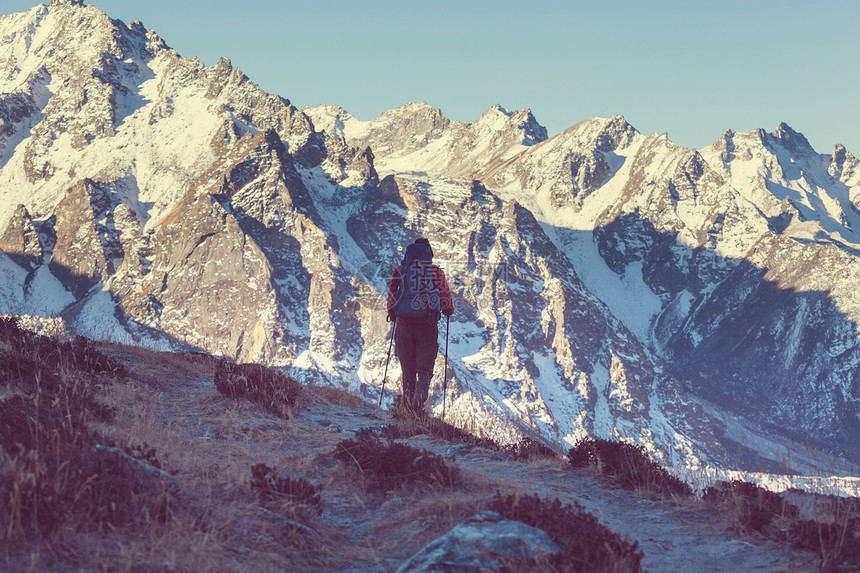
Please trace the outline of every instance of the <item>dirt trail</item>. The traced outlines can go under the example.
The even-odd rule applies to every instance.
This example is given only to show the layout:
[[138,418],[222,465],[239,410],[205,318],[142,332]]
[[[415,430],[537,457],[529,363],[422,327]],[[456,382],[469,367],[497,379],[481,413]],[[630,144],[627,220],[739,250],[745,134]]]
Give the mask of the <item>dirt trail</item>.
[[[343,571],[392,571],[431,539],[444,533],[473,512],[475,499],[490,497],[498,489],[559,499],[565,503],[578,502],[610,529],[637,541],[644,554],[643,567],[652,572],[816,571],[816,557],[755,535],[741,538],[728,530],[720,517],[693,499],[677,501],[646,499],[608,485],[599,476],[566,467],[562,461],[517,462],[481,448],[454,444],[421,435],[403,441],[413,446],[433,451],[456,463],[463,471],[466,483],[456,492],[402,492],[386,497],[366,494],[331,455],[336,444],[360,428],[379,426],[391,421],[388,414],[367,403],[332,404],[315,397],[298,409],[291,420],[278,419],[246,403],[233,403],[220,397],[212,384],[212,359],[171,358],[141,366],[141,354],[132,349],[108,348],[109,353],[129,366],[135,380],[151,389],[157,399],[148,400],[146,415],[156,424],[185,439],[184,449],[198,449],[207,457],[213,471],[237,480],[246,475],[251,464],[261,462],[323,485],[323,512],[306,523],[320,532],[319,545],[330,545],[316,570]],[[241,547],[230,549],[238,562],[255,552],[250,536]],[[249,517],[237,520],[233,526],[253,530],[260,527]],[[190,488],[196,477],[181,473],[176,477]],[[268,552],[279,552],[274,540]]]
[[[536,464],[490,461],[480,451],[459,458],[457,463],[507,484],[516,484],[528,493],[535,493],[546,498],[558,498],[565,503],[577,502],[610,529],[637,541],[644,553],[643,566],[650,571],[736,572],[741,571],[817,571],[815,556],[766,539],[762,536],[740,538],[727,530],[721,519],[696,500],[662,501],[639,497],[630,492],[607,485],[605,481],[584,471],[567,468],[559,462],[551,461]],[[435,449],[429,442],[425,447]],[[442,452],[446,447],[437,445]]]

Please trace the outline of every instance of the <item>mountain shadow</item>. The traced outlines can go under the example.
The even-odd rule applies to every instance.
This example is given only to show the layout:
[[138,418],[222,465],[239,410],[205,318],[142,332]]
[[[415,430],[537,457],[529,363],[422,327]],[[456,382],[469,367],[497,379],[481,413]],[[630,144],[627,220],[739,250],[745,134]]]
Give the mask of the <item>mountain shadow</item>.
[[[728,410],[738,413],[783,436],[857,460],[860,456],[860,342],[857,323],[839,310],[830,293],[818,290],[801,290],[778,283],[797,283],[799,275],[825,270],[799,260],[786,277],[759,267],[743,259],[724,258],[708,247],[709,236],[701,247],[691,247],[678,241],[677,234],[658,231],[652,222],[632,213],[619,217],[578,240],[595,240],[599,254],[612,271],[624,278],[633,263],[641,263],[641,279],[663,304],[650,323],[649,340],[642,341],[664,360],[666,367],[694,393]],[[780,249],[778,244],[775,249],[783,257],[796,257],[794,250]],[[710,234],[719,234],[722,221],[718,217]],[[832,245],[807,245],[799,248],[838,248]],[[774,235],[774,241],[792,240]]]
[[[126,307],[126,301],[116,293],[96,289],[100,282],[91,275],[58,263],[46,263],[43,258],[18,253],[14,256],[2,251],[14,263],[28,273],[22,288],[25,298],[32,296],[33,278],[40,270],[50,271],[60,284],[76,299],[58,312],[39,311],[40,305],[32,301],[27,302],[26,307],[10,305],[10,300],[0,301],[0,314],[19,316],[32,316],[37,319],[61,319],[72,335],[131,345],[140,345],[142,341],[179,352],[206,352],[204,349],[165,332],[138,322]],[[104,321],[90,324],[90,329],[82,330],[73,325],[84,312],[92,314],[91,319]],[[102,302],[94,302],[93,298],[104,291],[114,304],[112,315],[98,316],[108,309]],[[143,301],[138,300],[137,304],[144,305],[156,311],[160,304],[154,296],[150,295]],[[117,331],[113,326],[119,326],[123,331]],[[87,289],[82,290],[82,285],[89,285]],[[45,308],[52,306],[46,301]]]

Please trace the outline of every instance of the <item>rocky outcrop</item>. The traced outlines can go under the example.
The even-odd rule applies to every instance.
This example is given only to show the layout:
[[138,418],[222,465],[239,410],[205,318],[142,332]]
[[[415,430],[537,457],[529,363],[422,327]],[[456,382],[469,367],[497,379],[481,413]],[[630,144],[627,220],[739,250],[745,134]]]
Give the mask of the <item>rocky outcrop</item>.
[[519,522],[504,519],[497,512],[484,512],[457,526],[451,531],[431,542],[397,569],[397,573],[408,573],[454,571],[465,572],[506,571],[514,568],[535,566],[539,563],[545,564],[562,552],[545,531]]
[[24,205],[19,205],[16,209],[4,232],[0,236],[0,250],[7,254],[20,266],[26,269],[31,270],[41,265],[43,261],[44,249],[40,238],[28,211]]
[[620,115],[605,120],[596,118],[577,124],[552,139],[525,150],[518,157],[502,162],[492,162],[474,175],[495,189],[514,186],[524,189],[538,190],[548,195],[548,200],[555,209],[569,206],[577,210],[581,209],[584,200],[600,187],[612,176],[620,161],[619,155],[630,146],[637,133]]
[[87,179],[69,190],[57,208],[55,225],[56,241],[50,263],[51,271],[75,297],[82,297],[89,289],[116,272],[116,261],[122,259],[123,253],[118,234],[113,225],[112,198],[108,192],[92,181]]

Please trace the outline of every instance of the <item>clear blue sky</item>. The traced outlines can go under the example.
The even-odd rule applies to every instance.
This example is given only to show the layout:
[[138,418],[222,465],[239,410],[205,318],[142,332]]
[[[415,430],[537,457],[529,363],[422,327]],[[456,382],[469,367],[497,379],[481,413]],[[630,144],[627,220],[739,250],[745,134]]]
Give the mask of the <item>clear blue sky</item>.
[[[642,133],[667,132],[671,140],[688,147],[703,147],[730,129],[741,131],[762,127],[771,132],[781,120],[806,135],[818,153],[830,153],[837,142],[860,157],[860,0],[725,0],[717,2],[656,0],[577,1],[441,0],[425,1],[285,0],[88,0],[125,23],[139,18],[182,55],[198,57],[211,67],[224,55],[264,89],[282,95],[300,108],[325,103],[341,106],[363,121],[406,103],[426,101],[452,119],[470,122],[495,103],[509,109],[529,108],[552,135],[588,117],[621,114]],[[8,14],[35,6],[36,0],[2,0],[0,11]]]

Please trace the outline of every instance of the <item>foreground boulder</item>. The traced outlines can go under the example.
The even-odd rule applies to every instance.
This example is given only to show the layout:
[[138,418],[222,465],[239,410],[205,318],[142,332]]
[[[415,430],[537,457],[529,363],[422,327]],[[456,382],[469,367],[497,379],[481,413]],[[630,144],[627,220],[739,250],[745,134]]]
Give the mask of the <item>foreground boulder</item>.
[[560,549],[544,531],[520,522],[504,519],[498,512],[489,511],[480,513],[428,544],[400,567],[396,573],[437,572],[447,571],[470,572],[481,572],[503,570],[515,564],[527,565],[546,561],[561,554]]

